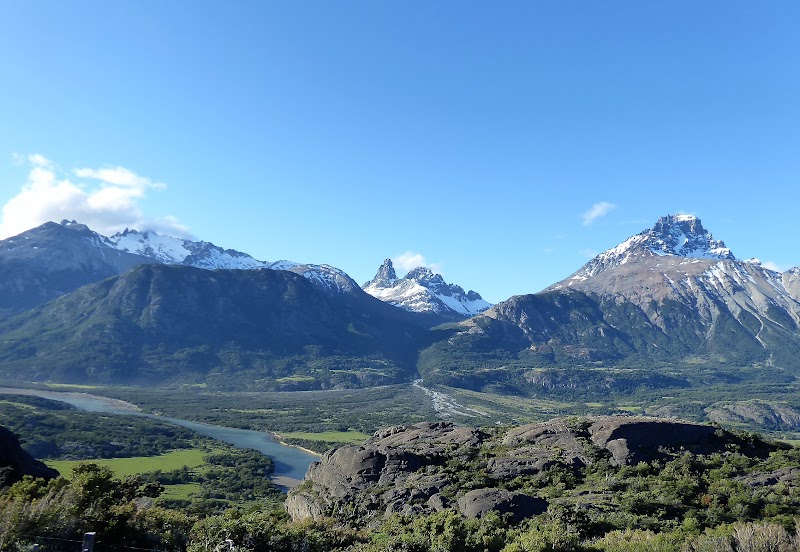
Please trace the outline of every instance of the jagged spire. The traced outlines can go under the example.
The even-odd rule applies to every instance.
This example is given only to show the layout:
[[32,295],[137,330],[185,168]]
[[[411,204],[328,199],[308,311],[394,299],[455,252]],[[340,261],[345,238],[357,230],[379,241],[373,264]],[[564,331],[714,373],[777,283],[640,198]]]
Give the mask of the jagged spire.
[[367,282],[361,287],[365,288],[369,286],[382,287],[391,286],[397,279],[397,277],[391,259],[386,258],[380,266],[374,278],[368,282]]
[[389,280],[393,280],[397,279],[396,273],[394,269],[391,259],[386,258],[382,264],[379,268],[377,273],[374,279]]

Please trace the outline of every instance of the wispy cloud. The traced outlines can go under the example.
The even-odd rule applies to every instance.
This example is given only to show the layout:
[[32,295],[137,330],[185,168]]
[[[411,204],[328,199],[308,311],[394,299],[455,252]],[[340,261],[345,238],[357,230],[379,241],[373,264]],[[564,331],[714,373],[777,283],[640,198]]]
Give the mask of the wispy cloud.
[[418,267],[426,267],[430,269],[435,273],[442,274],[442,265],[438,263],[429,263],[423,255],[419,253],[411,251],[407,251],[392,258],[392,262],[396,269],[402,272],[407,272]]
[[594,204],[589,210],[582,214],[583,224],[588,225],[592,224],[597,219],[606,215],[616,207],[616,204],[608,202],[600,202]]
[[19,192],[2,207],[2,218],[0,222],[0,239],[12,236],[49,221],[76,220],[107,236],[127,227],[154,231],[181,237],[188,236],[188,228],[172,216],[160,218],[148,218],[141,210],[139,203],[152,190],[163,190],[166,186],[123,167],[83,168],[74,169],[72,173],[78,180],[62,177],[54,163],[41,154],[32,154],[24,157],[16,153],[12,158],[15,163],[24,162],[30,166],[27,178]]
[[764,261],[760,264],[767,269],[779,272],[784,272],[792,268],[792,266],[779,264],[772,261]]
[[591,259],[595,257],[599,254],[599,252],[593,249],[587,248],[583,249],[578,252],[582,257],[589,259]]

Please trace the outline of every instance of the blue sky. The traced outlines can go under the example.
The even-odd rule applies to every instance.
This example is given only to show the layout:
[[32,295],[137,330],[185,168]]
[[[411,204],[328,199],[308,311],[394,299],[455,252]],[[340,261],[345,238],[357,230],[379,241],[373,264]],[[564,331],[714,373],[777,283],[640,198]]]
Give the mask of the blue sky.
[[447,280],[478,291],[492,302],[539,290],[577,270],[591,256],[652,225],[661,214],[692,212],[740,258],[757,257],[781,269],[800,264],[795,234],[800,193],[800,4],[794,1],[556,2],[359,2],[50,1],[0,2],[0,232],[6,237],[48,219],[78,218],[101,232],[124,226],[148,226],[167,233],[183,233],[268,260],[287,259],[336,265],[361,282],[371,278],[384,257],[415,258],[440,269]]

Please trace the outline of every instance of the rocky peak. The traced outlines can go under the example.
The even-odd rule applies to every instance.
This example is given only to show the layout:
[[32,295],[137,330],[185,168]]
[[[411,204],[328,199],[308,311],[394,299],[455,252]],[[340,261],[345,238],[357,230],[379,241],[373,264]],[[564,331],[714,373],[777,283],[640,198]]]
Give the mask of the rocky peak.
[[651,230],[641,233],[649,238],[644,245],[657,255],[673,255],[685,257],[715,258],[722,259],[736,259],[722,240],[715,240],[711,234],[703,227],[700,219],[693,215],[668,215],[660,218]]
[[65,219],[60,222],[60,226],[79,233],[84,234],[90,234],[94,235],[95,233],[89,229],[89,227],[84,224],[79,223],[75,220],[70,221]]
[[643,258],[662,257],[676,257],[721,260],[736,260],[723,241],[715,239],[702,225],[700,219],[693,215],[678,214],[661,217],[653,227],[633,236],[616,246],[598,255],[565,281],[554,285],[547,289],[558,289],[583,281],[609,269]]
[[365,283],[363,287],[371,286],[384,287],[389,286],[397,280],[397,276],[391,259],[386,258],[379,268],[374,278],[370,282]]
[[424,267],[417,267],[408,272],[404,278],[407,279],[416,281],[424,285],[430,286],[433,285],[445,285],[445,283],[442,276],[433,272],[430,268]]

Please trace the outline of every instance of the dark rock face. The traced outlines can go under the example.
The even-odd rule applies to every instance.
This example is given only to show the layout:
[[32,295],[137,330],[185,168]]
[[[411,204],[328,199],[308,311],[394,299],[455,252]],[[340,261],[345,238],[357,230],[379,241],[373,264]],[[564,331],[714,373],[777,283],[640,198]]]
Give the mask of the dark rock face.
[[747,485],[753,487],[762,487],[773,486],[779,484],[783,484],[789,486],[796,487],[800,486],[800,467],[789,467],[781,468],[772,472],[764,474],[753,474],[741,477],[737,479]]
[[[711,426],[641,417],[601,417],[582,419],[560,419],[502,430],[481,430],[440,422],[392,427],[380,430],[362,445],[345,446],[329,452],[309,468],[305,484],[291,492],[285,504],[288,511],[295,520],[330,516],[362,524],[394,514],[417,515],[453,508],[468,518],[480,518],[493,511],[519,521],[547,510],[547,500],[518,491],[520,479],[535,477],[550,469],[575,471],[607,458],[613,465],[620,466],[678,455],[685,451],[696,453],[722,452],[732,443],[743,444],[732,435]],[[775,477],[795,477],[794,472]]]
[[4,427],[0,426],[0,488],[9,486],[20,480],[26,475],[30,475],[36,478],[52,479],[59,476],[59,472],[47,466],[43,463],[35,459],[21,448],[17,435]]
[[[455,480],[441,468],[448,459],[479,449],[489,436],[480,430],[456,426],[451,423],[435,422],[381,429],[362,445],[345,446],[328,452],[308,469],[306,480],[312,483],[310,488],[296,490],[287,498],[286,507],[294,519],[317,518],[328,515],[365,517],[381,517],[397,514],[407,515],[441,510],[451,506]],[[348,513],[345,508],[355,497],[362,510]]]
[[543,513],[547,510],[548,503],[542,499],[533,497],[520,493],[494,488],[486,488],[471,491],[462,496],[458,501],[458,507],[464,516],[471,519],[480,518],[493,511],[503,514],[510,514],[515,522]]
[[612,465],[632,465],[641,462],[665,457],[664,449],[685,450],[696,453],[724,450],[724,440],[715,434],[715,427],[695,424],[671,422],[662,420],[636,419],[629,421],[624,418],[619,418],[599,421],[591,425],[589,429],[593,443],[608,450],[612,456]]
[[725,432],[717,435],[717,429],[711,426],[685,422],[638,417],[604,417],[586,421],[583,426],[568,423],[562,420],[555,420],[539,424],[532,424],[518,427],[509,431],[504,440],[504,444],[513,446],[528,443],[539,449],[550,450],[557,449],[561,451],[561,459],[577,467],[589,465],[592,459],[586,444],[594,445],[595,451],[610,456],[611,464],[616,466],[634,465],[639,462],[665,458],[672,452],[687,451],[694,453],[707,453],[725,450],[725,444],[733,438]]

